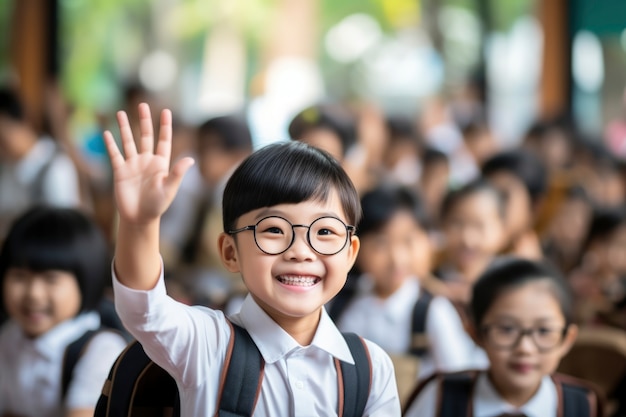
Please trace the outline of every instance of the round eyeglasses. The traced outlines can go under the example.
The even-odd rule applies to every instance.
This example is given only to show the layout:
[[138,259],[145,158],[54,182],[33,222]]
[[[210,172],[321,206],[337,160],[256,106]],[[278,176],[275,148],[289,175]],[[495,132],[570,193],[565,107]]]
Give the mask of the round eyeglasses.
[[498,348],[505,349],[511,349],[518,345],[524,336],[529,335],[539,351],[544,352],[554,349],[562,343],[567,331],[567,326],[558,328],[550,327],[523,328],[515,325],[502,325],[495,324],[484,326],[482,329],[488,341]]
[[313,221],[310,225],[298,224],[293,224],[286,219],[278,216],[271,216],[260,219],[256,224],[228,231],[231,235],[250,230],[254,231],[254,237],[257,247],[263,252],[270,255],[282,254],[292,246],[295,240],[295,227],[307,228],[306,238],[309,245],[314,251],[322,255],[333,255],[339,253],[347,244],[351,233],[355,230],[355,226],[347,225],[337,217],[327,216],[321,217]]

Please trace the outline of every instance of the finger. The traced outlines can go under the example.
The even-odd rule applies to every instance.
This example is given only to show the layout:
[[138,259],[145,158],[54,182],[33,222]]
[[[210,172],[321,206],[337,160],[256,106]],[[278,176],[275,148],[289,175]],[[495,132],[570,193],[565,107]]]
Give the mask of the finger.
[[165,181],[165,187],[173,191],[177,190],[185,174],[188,170],[195,162],[193,158],[189,157],[185,157],[176,162]]
[[145,103],[141,103],[138,108],[139,112],[140,134],[140,153],[154,153],[154,131],[152,118],[149,105]]
[[163,156],[167,160],[169,160],[171,154],[172,134],[172,115],[170,109],[164,109],[161,114],[160,123],[159,133],[159,137],[156,150],[156,154]]
[[103,134],[103,136],[106,148],[108,154],[113,168],[115,169],[119,165],[124,163],[124,157],[121,153],[119,149],[111,132],[107,130]]
[[132,130],[126,112],[120,110],[117,114],[117,119],[120,130],[122,142],[123,151],[126,158],[130,158],[137,155],[137,151],[135,142],[134,142]]

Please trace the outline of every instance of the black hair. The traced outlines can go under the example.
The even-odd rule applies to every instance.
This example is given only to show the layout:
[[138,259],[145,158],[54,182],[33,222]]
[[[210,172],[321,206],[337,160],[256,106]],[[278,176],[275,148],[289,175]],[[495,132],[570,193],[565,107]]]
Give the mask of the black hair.
[[471,316],[476,328],[480,327],[485,316],[497,298],[506,291],[516,288],[531,282],[546,281],[551,285],[553,293],[558,301],[567,325],[573,323],[574,317],[574,303],[571,289],[566,280],[556,267],[546,261],[537,261],[511,256],[501,256],[495,258],[477,280],[473,286],[470,307]]
[[434,163],[444,163],[449,165],[450,161],[448,155],[442,151],[431,147],[428,147],[423,150],[421,161],[422,159],[422,165],[425,166]]
[[254,152],[240,164],[229,179],[224,190],[222,206],[224,231],[233,230],[239,217],[253,210],[280,204],[295,204],[310,200],[326,201],[332,191],[336,190],[349,224],[357,225],[361,215],[360,200],[352,182],[339,163],[326,152],[298,141],[291,141],[268,145]]
[[468,197],[480,193],[490,194],[494,197],[500,217],[503,219],[505,218],[506,209],[505,198],[501,191],[485,179],[481,178],[477,178],[457,189],[449,191],[444,198],[441,207],[441,218],[446,218],[454,208],[457,205]]
[[529,194],[532,204],[537,203],[546,192],[548,184],[548,173],[545,164],[541,159],[531,152],[523,149],[515,149],[500,152],[485,161],[481,168],[482,174],[485,178],[499,172],[507,172],[515,176],[523,183]]
[[210,137],[217,141],[218,148],[228,151],[237,151],[241,150],[251,152],[253,147],[251,133],[248,125],[244,118],[237,115],[225,115],[209,119],[199,126],[197,135],[200,143],[206,140]]
[[356,142],[356,129],[353,115],[344,108],[338,105],[324,104],[318,104],[307,108],[298,113],[292,120],[288,127],[288,132],[291,139],[298,141],[310,131],[318,129],[326,129],[336,134],[340,138],[342,149],[342,154],[345,155],[348,151]]
[[614,234],[621,225],[626,223],[626,212],[624,206],[618,207],[598,207],[594,208],[591,219],[588,226],[586,234],[581,246],[581,259],[585,252],[587,252],[595,242],[606,241]]
[[24,111],[23,104],[20,97],[16,91],[10,88],[6,87],[0,87],[0,115],[4,115],[16,121],[25,121],[25,115]]
[[[111,253],[110,248],[103,234],[94,221],[78,209],[36,206],[27,210],[13,222],[0,252],[0,280],[4,281],[8,270],[13,267],[29,269],[33,271],[60,270],[73,273],[78,283],[81,294],[81,312],[95,310],[101,300],[106,284],[110,281]],[[3,295],[3,285],[0,285],[0,309],[4,314]]]
[[413,218],[420,228],[427,230],[430,228],[430,223],[423,203],[419,195],[413,190],[403,186],[382,185],[364,194],[361,199],[361,205],[363,214],[357,228],[359,235],[363,236],[369,233],[377,231],[384,227],[395,214],[402,211],[410,213]]

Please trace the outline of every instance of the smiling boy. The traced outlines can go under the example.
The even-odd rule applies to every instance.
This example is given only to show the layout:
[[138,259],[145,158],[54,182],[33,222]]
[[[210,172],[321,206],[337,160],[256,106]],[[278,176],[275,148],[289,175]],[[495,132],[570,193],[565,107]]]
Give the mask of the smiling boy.
[[[296,142],[268,146],[254,153],[237,168],[226,186],[223,199],[224,229],[218,243],[222,262],[229,271],[240,273],[249,291],[240,312],[227,319],[221,311],[182,305],[166,295],[159,249],[159,219],[172,200],[183,176],[194,160],[183,158],[170,169],[171,113],[162,111],[158,141],[155,147],[149,106],[143,104],[139,106],[141,134],[137,150],[125,113],[118,113],[124,156],[119,150],[110,132],[105,132],[105,140],[113,167],[115,196],[120,216],[113,269],[116,307],[124,324],[139,341],[153,361],[168,371],[176,381],[181,398],[181,416],[213,415],[217,405],[221,373],[231,332],[228,320],[246,329],[262,355],[265,365],[260,393],[253,416],[338,416],[340,402],[335,359],[355,363],[346,342],[322,307],[342,289],[359,249],[359,240],[353,232],[360,213],[358,196],[347,175],[332,157],[312,147]],[[400,408],[392,363],[380,347],[366,340],[372,368],[371,384],[364,416],[400,416]]]

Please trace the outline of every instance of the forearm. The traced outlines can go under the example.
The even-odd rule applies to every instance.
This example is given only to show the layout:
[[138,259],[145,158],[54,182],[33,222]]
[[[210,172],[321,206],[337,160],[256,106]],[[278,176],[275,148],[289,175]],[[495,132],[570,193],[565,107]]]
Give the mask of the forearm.
[[122,284],[130,288],[140,290],[148,290],[154,288],[159,278],[161,266],[159,247],[159,220],[154,220],[148,224],[138,225],[126,222],[120,219],[116,241],[114,267],[117,278]]

